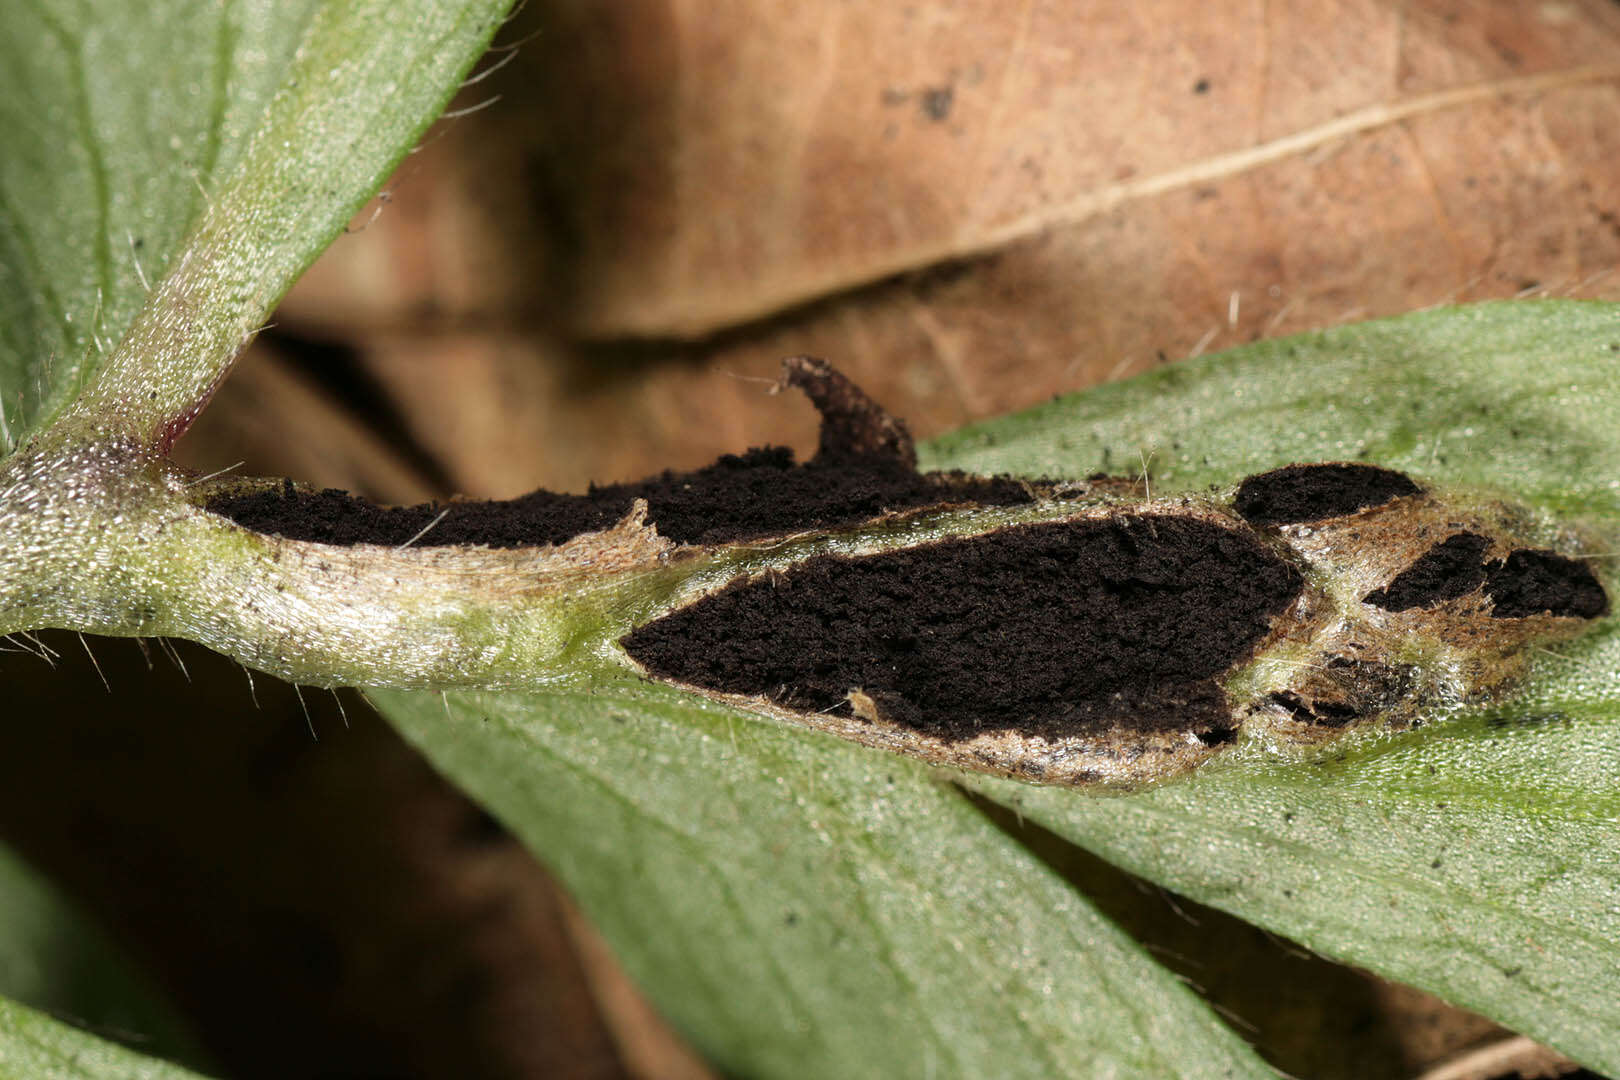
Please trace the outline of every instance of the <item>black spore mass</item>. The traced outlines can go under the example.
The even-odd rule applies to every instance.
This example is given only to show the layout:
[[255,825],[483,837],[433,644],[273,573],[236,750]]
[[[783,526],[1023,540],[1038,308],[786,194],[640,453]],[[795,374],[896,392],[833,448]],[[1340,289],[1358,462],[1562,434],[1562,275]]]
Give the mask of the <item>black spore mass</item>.
[[1248,477],[1240,484],[1234,500],[1235,509],[1249,522],[1259,525],[1276,525],[1311,522],[1347,514],[1421,491],[1418,485],[1402,473],[1365,464],[1347,463],[1296,464]]
[[384,507],[338,490],[300,492],[289,483],[279,490],[223,497],[210,502],[208,508],[256,531],[317,543],[401,545],[426,529],[413,546],[474,545],[518,547],[560,543],[586,532],[610,528],[627,514],[636,498],[648,501],[648,520],[664,536],[683,543],[717,543],[855,524],[889,512],[947,503],[1007,505],[1032,501],[1027,487],[1008,478],[972,478],[956,473],[919,473],[886,457],[823,459],[796,465],[791,449],[772,447],[724,456],[710,466],[688,473],[666,472],[648,480],[592,488],[587,494],[566,494],[541,490],[514,499]]
[[714,544],[854,525],[890,513],[948,504],[1009,505],[1034,501],[1031,486],[1008,477],[977,477],[958,472],[918,472],[914,445],[904,423],[885,412],[849,380],[820,359],[801,356],[784,361],[783,385],[803,390],[822,416],[818,451],[810,461],[798,465],[790,448],[759,447],[691,472],[666,472],[639,482],[594,486],[584,495],[538,491],[514,499],[384,507],[333,488],[311,494],[286,483],[280,489],[218,497],[207,508],[251,529],[296,540],[342,545],[365,543],[395,546],[410,542],[418,546],[477,545],[505,548],[561,543],[581,534],[610,528],[629,513],[636,498],[647,500],[647,520],[665,537],[681,543]]
[[1531,549],[1520,549],[1511,552],[1506,559],[1491,563],[1485,568],[1486,588],[1495,603],[1492,615],[1501,618],[1523,617],[1539,614],[1594,619],[1608,612],[1608,599],[1605,591],[1587,564],[1550,551]]
[[1477,588],[1486,578],[1483,557],[1490,544],[1489,538],[1466,532],[1453,535],[1432,548],[1394,578],[1386,587],[1368,594],[1363,602],[1394,612],[1435,605],[1467,594]]
[[1501,560],[1482,562],[1491,541],[1477,534],[1459,532],[1429,550],[1382,589],[1369,593],[1362,601],[1394,612],[1432,606],[1467,594],[1482,585],[1493,602],[1492,617],[1519,618],[1542,614],[1564,617],[1595,618],[1608,612],[1606,591],[1586,563],[1543,549],[1517,549]]
[[783,572],[733,584],[683,609],[649,623],[621,639],[625,650],[656,676],[725,692],[760,695],[797,710],[850,712],[849,691],[861,690],[891,721],[950,740],[965,739],[985,730],[1010,730],[1053,738],[1124,728],[1136,731],[1189,731],[1210,745],[1229,736],[1234,722],[1215,677],[1249,655],[1304,586],[1299,572],[1250,536],[1200,519],[1170,515],[1127,516],[1025,526],[861,558],[821,556]]

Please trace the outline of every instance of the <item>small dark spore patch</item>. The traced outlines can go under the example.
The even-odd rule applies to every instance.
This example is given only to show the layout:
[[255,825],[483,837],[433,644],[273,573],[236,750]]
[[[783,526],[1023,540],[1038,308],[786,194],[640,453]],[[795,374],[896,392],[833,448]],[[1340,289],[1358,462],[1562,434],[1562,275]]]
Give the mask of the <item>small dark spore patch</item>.
[[429,528],[413,546],[474,545],[517,547],[560,543],[583,533],[609,528],[626,515],[637,497],[648,501],[648,519],[664,537],[683,543],[718,543],[855,524],[887,513],[945,503],[1011,505],[1032,500],[1026,486],[1007,478],[971,478],[959,473],[922,474],[884,457],[820,459],[798,466],[791,450],[777,447],[724,456],[709,467],[686,473],[667,472],[645,481],[592,488],[586,495],[540,491],[509,500],[456,502],[387,508],[338,490],[300,493],[289,483],[279,490],[215,499],[207,507],[250,529],[300,540],[343,545],[362,543],[400,545]]
[[959,472],[918,473],[914,445],[904,424],[881,409],[848,379],[817,358],[795,357],[785,362],[784,384],[804,391],[821,414],[820,442],[814,459],[799,465],[788,448],[767,447],[725,457],[693,472],[667,472],[639,482],[593,487],[585,494],[563,494],[541,490],[511,500],[438,503],[386,508],[335,489],[305,494],[288,483],[278,490],[220,497],[209,502],[207,508],[251,529],[296,540],[335,544],[485,545],[504,548],[561,543],[583,533],[607,529],[628,515],[636,498],[647,500],[649,521],[663,536],[681,543],[712,544],[854,525],[888,513],[946,504],[1011,505],[1033,501],[1028,485],[1014,479],[973,477]]
[[1529,549],[1511,551],[1506,559],[1489,564],[1485,569],[1486,587],[1495,602],[1493,616],[1501,618],[1525,617],[1538,614],[1591,619],[1608,613],[1608,599],[1605,591],[1587,564],[1550,551]]
[[858,688],[893,722],[957,741],[987,730],[1011,730],[1054,738],[1122,728],[1140,732],[1191,731],[1209,746],[1230,738],[1234,720],[1216,677],[1249,654],[1304,587],[1298,572],[1251,536],[1187,516],[1145,515],[1025,526],[868,557],[818,556],[784,573],[739,582],[638,629],[621,640],[625,650],[656,676],[726,692],[761,695],[795,710],[853,712],[845,697]]
[[1396,577],[1384,588],[1368,594],[1362,601],[1394,612],[1432,606],[1467,594],[1480,586],[1486,579],[1483,557],[1490,544],[1489,538],[1473,533],[1458,533],[1432,548]]
[[1504,559],[1486,563],[1482,561],[1490,541],[1477,534],[1460,532],[1434,547],[1380,590],[1368,594],[1363,601],[1395,612],[1431,606],[1465,595],[1481,585],[1493,601],[1492,617],[1515,618],[1546,614],[1563,617],[1596,618],[1608,612],[1607,594],[1587,564],[1543,549],[1517,549]]
[[1235,508],[1245,519],[1256,525],[1275,525],[1310,522],[1348,514],[1404,496],[1418,493],[1421,489],[1408,477],[1401,473],[1365,464],[1330,463],[1326,464],[1296,464],[1246,478],[1239,487],[1234,502]]

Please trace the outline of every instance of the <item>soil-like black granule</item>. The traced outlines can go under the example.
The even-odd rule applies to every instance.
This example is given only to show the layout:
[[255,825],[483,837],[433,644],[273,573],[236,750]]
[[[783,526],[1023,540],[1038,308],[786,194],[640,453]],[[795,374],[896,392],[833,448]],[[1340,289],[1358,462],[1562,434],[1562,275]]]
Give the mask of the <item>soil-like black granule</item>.
[[638,497],[648,503],[647,520],[665,537],[681,543],[713,544],[854,525],[893,512],[944,504],[1013,505],[1033,501],[1028,485],[1008,477],[982,478],[959,473],[918,473],[913,445],[903,424],[883,411],[848,380],[821,361],[799,356],[786,362],[785,384],[804,390],[822,414],[820,445],[815,458],[800,466],[788,448],[769,447],[723,457],[707,467],[688,473],[667,472],[644,481],[593,487],[584,495],[539,491],[504,501],[463,501],[386,508],[332,488],[318,493],[299,492],[289,483],[278,490],[217,498],[207,508],[253,530],[300,540],[334,544],[528,546],[560,543],[583,533],[607,529],[625,517]]
[[1455,534],[1432,548],[1394,578],[1386,587],[1368,594],[1362,601],[1394,612],[1431,606],[1465,595],[1477,588],[1487,578],[1482,559],[1491,542],[1487,537],[1467,532]]
[[1343,515],[1420,492],[1418,485],[1402,473],[1363,464],[1328,463],[1291,465],[1246,478],[1239,487],[1234,500],[1235,509],[1247,520],[1256,525],[1276,525],[1310,522]]
[[1538,614],[1594,619],[1608,612],[1607,594],[1587,564],[1546,550],[1519,549],[1511,552],[1505,560],[1490,563],[1485,569],[1486,588],[1495,602],[1493,616],[1501,618],[1525,617]]
[[1012,730],[1054,738],[1120,728],[1141,731],[1191,730],[1208,744],[1228,738],[1234,723],[1215,677],[1247,656],[1304,586],[1298,572],[1250,536],[1186,516],[1152,515],[1023,526],[864,558],[818,557],[777,575],[734,584],[625,636],[622,646],[654,675],[721,691],[763,696],[796,710],[850,712],[849,691],[861,690],[887,719],[946,739],[964,739],[986,730]]

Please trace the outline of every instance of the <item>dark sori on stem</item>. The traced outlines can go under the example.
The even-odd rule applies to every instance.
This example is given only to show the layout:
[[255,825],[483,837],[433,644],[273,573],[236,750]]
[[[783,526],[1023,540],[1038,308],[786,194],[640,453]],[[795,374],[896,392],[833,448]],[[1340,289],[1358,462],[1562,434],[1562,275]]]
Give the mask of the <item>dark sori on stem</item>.
[[1245,737],[1264,736],[1272,746],[1316,746],[1368,724],[1402,729],[1442,710],[1498,696],[1523,673],[1529,643],[1569,636],[1608,612],[1607,594],[1585,561],[1526,541],[1518,508],[1496,501],[1451,499],[1398,472],[1363,463],[1295,463],[1244,478],[1233,490],[1147,498],[1135,483],[1097,475],[1084,484],[920,471],[908,430],[823,361],[803,356],[786,361],[783,384],[804,390],[823,416],[819,450],[802,464],[785,448],[754,449],[701,469],[569,495],[540,491],[513,500],[383,508],[335,491],[270,490],[220,497],[209,508],[257,530],[323,543],[547,545],[615,525],[641,500],[659,534],[694,549],[840,531],[929,512],[998,508],[1030,520],[864,554],[818,554],[689,595],[622,635],[622,655],[646,675],[860,742],[941,763],[1050,783],[1130,788],[1183,773]]

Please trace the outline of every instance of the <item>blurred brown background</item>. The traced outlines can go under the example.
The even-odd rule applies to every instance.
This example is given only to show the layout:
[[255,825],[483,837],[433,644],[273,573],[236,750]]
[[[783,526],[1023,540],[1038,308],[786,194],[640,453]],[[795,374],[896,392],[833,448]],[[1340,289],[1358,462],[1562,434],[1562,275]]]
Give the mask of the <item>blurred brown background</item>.
[[[495,497],[633,478],[770,441],[814,447],[810,408],[764,392],[782,354],[829,357],[924,437],[1063,393],[1260,338],[1462,300],[1520,296],[1620,296],[1620,4],[1601,2],[1305,2],[1283,5],[736,2],[529,0],[441,123],[291,294],[177,453],[192,468],[286,475],[399,503],[458,493]],[[259,677],[256,709],[239,668],[182,646],[189,682],[161,655],[151,672],[131,642],[93,643],[115,693],[109,697],[70,636],[57,672],[28,657],[2,656],[8,688],[50,722],[8,731],[0,765],[0,833],[73,886],[160,972],[232,1076],[700,1076],[707,1071],[639,1002],[539,866],[350,697],[345,725],[328,693],[304,691],[318,742],[293,691]],[[1141,888],[1047,837],[1026,837],[1209,997],[1281,1067],[1298,1077],[1416,1076],[1501,1033],[1432,999],[1299,954],[1285,943]]]

